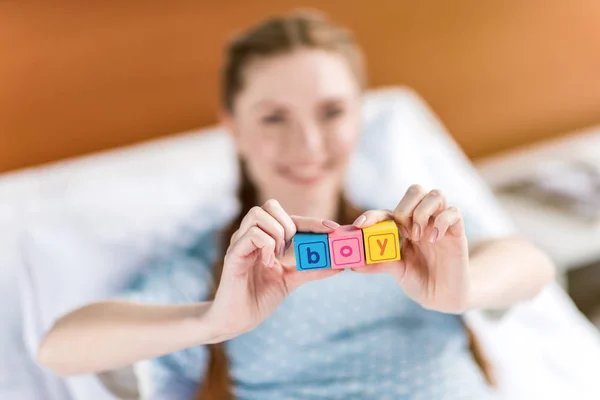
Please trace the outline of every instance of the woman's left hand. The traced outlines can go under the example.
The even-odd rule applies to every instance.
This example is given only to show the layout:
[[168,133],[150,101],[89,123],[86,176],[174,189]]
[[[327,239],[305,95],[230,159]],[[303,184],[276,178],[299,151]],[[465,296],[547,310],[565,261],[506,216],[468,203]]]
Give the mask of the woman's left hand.
[[408,190],[393,212],[386,210],[373,210],[365,212],[353,223],[357,227],[364,228],[384,220],[392,219],[398,224],[401,237],[401,260],[371,265],[353,269],[357,272],[368,273],[388,272],[394,277],[407,295],[427,309],[451,313],[462,313],[468,308],[470,287],[468,244],[460,211],[454,207],[448,207],[444,196],[438,189],[428,192],[418,185],[413,185]]

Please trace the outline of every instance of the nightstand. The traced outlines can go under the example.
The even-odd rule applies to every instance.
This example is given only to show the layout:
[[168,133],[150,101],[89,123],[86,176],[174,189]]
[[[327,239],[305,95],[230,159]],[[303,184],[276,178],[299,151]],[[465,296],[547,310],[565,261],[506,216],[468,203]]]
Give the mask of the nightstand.
[[[496,193],[500,202],[523,234],[550,254],[558,268],[558,280],[565,287],[572,289],[571,284],[576,282],[570,278],[587,271],[588,277],[574,279],[582,282],[595,280],[600,288],[600,223],[593,224],[570,216],[563,212],[513,194],[501,193],[498,188],[528,176],[543,163],[575,160],[582,161],[600,168],[600,126],[595,128],[565,136],[560,138],[497,155],[477,161],[475,164],[480,173]],[[573,299],[577,301],[575,294],[580,290],[573,291]],[[596,291],[600,293],[597,286]]]

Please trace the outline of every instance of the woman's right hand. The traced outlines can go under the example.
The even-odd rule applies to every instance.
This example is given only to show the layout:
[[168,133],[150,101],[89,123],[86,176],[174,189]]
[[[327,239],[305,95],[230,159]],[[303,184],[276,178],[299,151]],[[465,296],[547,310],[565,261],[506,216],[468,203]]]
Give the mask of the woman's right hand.
[[210,308],[211,319],[224,331],[222,341],[252,330],[272,314],[283,301],[294,289],[307,282],[330,277],[342,271],[329,269],[309,271],[297,271],[295,264],[284,259],[284,254],[297,232],[329,233],[339,226],[337,223],[315,218],[289,216],[276,200],[269,200],[261,207],[253,207],[243,219],[238,230],[232,237],[225,256],[223,270],[215,298]]

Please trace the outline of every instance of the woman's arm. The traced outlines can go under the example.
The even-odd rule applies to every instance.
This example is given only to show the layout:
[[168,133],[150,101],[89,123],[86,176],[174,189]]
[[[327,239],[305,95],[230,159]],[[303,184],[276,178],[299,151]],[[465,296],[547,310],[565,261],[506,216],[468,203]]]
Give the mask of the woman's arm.
[[120,301],[107,301],[92,304],[73,311],[56,322],[41,344],[38,355],[39,362],[62,376],[100,371],[118,368],[129,365],[139,360],[151,358],[174,352],[190,347],[222,341],[227,339],[224,328],[208,312],[212,302],[205,302],[186,305],[150,305]]
[[39,361],[62,375],[66,375],[119,368],[140,360],[152,358],[196,346],[224,341],[253,329],[272,314],[291,291],[308,282],[332,276],[342,271],[332,270],[297,271],[295,265],[284,265],[278,258],[297,231],[326,234],[332,231],[334,222],[305,217],[291,217],[273,200],[248,212],[232,239],[225,256],[223,271],[214,300],[209,302],[192,302],[201,295],[205,298],[206,285],[200,283],[202,274],[196,275],[202,266],[195,258],[179,258],[175,265],[164,264],[164,270],[153,269],[152,278],[142,285],[145,298],[153,298],[152,293],[158,291],[154,299],[187,305],[151,305],[121,301],[99,302],[76,310],[61,318],[48,333],[39,350]]
[[489,239],[473,251],[469,252],[469,245],[461,212],[455,206],[448,207],[445,196],[438,190],[427,191],[419,185],[412,185],[393,212],[386,210],[371,210],[364,213],[354,223],[356,227],[364,228],[387,219],[392,219],[398,224],[401,235],[401,260],[373,265],[363,271],[367,273],[388,272],[395,278],[406,295],[425,308],[442,312],[459,314],[473,308],[502,308],[537,294],[553,275],[552,264],[546,256],[526,241],[519,239]]
[[468,309],[501,309],[531,298],[541,291],[544,286],[554,278],[555,270],[553,263],[548,256],[525,239],[513,237],[515,238],[497,239],[484,242],[474,248],[470,257],[471,294]]

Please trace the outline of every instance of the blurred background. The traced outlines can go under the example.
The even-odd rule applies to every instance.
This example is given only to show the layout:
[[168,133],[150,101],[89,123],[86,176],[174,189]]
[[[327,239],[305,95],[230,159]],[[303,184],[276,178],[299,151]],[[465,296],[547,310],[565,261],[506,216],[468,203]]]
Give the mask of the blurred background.
[[[21,228],[10,201],[25,193],[23,179],[18,177],[56,163],[216,124],[219,98],[219,72],[225,43],[237,32],[267,16],[299,7],[318,8],[335,20],[353,30],[367,57],[370,87],[407,86],[414,89],[432,109],[479,170],[523,233],[550,253],[560,268],[559,280],[582,312],[600,327],[600,23],[600,2],[593,0],[489,0],[423,1],[383,0],[375,2],[330,0],[298,2],[285,0],[231,1],[123,1],[119,2],[62,0],[54,1],[0,1],[0,181],[9,179],[9,184],[0,185],[0,213],[12,233]],[[0,269],[0,285],[8,294],[10,267],[3,259]],[[18,309],[17,300],[8,299],[3,310]]]
[[[354,31],[368,59],[371,86],[408,84],[428,102],[471,157],[478,157],[554,136],[600,122],[600,27],[600,4],[593,0],[551,1],[542,0],[518,1],[437,0],[411,1],[384,0],[368,5],[359,0],[298,2],[285,0],[247,2],[226,0],[216,2],[176,1],[117,2],[61,0],[53,2],[33,1],[0,2],[0,134],[0,172],[108,148],[215,123],[218,97],[218,71],[225,42],[235,33],[263,17],[299,6],[317,7]],[[45,144],[52,137],[53,146]]]

